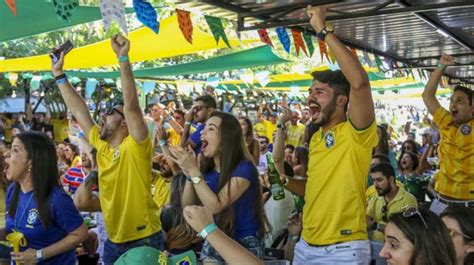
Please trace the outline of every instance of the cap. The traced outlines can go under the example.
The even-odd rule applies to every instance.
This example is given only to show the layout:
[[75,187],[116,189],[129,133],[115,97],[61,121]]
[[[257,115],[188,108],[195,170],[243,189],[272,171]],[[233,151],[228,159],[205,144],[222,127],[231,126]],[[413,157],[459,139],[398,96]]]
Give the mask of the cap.
[[146,246],[142,246],[131,249],[122,255],[113,265],[138,265],[136,264],[159,265],[165,264],[170,265],[193,265],[197,264],[197,259],[195,254],[192,250],[176,255],[169,257],[167,257],[165,253],[158,250],[154,248]]

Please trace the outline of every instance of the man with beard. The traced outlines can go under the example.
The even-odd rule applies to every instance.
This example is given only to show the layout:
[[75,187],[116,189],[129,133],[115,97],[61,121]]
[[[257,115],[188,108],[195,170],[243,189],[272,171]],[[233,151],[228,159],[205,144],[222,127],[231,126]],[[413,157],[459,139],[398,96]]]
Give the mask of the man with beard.
[[124,104],[114,106],[101,118],[100,127],[95,124],[84,101],[68,81],[63,71],[64,54],[61,54],[59,61],[52,65],[52,71],[66,105],[78,122],[84,133],[88,138],[91,145],[97,149],[97,161],[99,174],[100,202],[104,217],[104,222],[109,238],[105,244],[103,262],[107,265],[112,264],[124,253],[129,249],[145,245],[162,250],[164,239],[159,218],[159,210],[152,197],[150,187],[150,183],[152,151],[152,143],[139,105],[138,96],[128,55],[130,44],[129,40],[119,34],[112,38],[112,49],[117,56],[120,67]]
[[[207,95],[203,95],[195,99],[193,105],[189,111],[185,115],[185,122],[184,127],[181,138],[181,143],[183,147],[190,146],[194,150],[196,154],[199,154],[201,149],[201,141],[200,137],[206,121],[211,117],[212,113],[216,110],[217,106],[216,100],[211,96]],[[199,124],[194,133],[189,136],[191,127],[193,121]]]
[[[311,24],[320,39],[325,41],[334,54],[341,70],[317,72],[313,73],[314,80],[309,90],[308,105],[312,113],[313,122],[322,127],[312,136],[309,146],[308,180],[290,180],[286,182],[286,189],[304,197],[305,203],[303,210],[303,226],[302,237],[296,245],[293,264],[368,264],[370,257],[370,247],[366,226],[366,203],[364,195],[373,147],[378,143],[377,129],[375,121],[374,108],[368,76],[357,59],[325,24],[326,8],[307,6]],[[350,111],[346,111],[350,103]],[[278,127],[285,126],[278,123]]]
[[422,95],[425,104],[439,130],[441,138],[438,149],[439,169],[435,176],[436,181],[435,188],[438,198],[433,201],[430,209],[439,215],[448,205],[459,205],[474,208],[474,135],[473,131],[474,127],[474,120],[473,116],[474,110],[473,98],[474,94],[472,90],[466,87],[460,86],[454,87],[449,107],[449,111],[442,107],[436,97],[436,91],[440,80],[446,67],[450,66],[455,64],[454,58],[444,53],[440,59],[438,66],[432,73]]

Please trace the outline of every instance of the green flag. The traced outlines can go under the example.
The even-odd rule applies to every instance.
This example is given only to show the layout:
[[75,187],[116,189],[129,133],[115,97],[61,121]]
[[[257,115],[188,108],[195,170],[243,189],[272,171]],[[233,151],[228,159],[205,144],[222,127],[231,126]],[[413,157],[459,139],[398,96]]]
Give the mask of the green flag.
[[230,44],[225,33],[221,18],[219,18],[205,15],[205,19],[213,35],[216,40],[216,43],[218,43],[220,38],[224,41],[229,48],[231,48]]

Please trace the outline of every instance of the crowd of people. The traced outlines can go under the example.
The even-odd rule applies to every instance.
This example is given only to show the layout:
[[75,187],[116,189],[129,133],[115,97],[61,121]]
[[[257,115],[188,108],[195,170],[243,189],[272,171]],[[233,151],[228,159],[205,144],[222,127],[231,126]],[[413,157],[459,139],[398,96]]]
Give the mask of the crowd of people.
[[[0,259],[16,261],[22,264],[76,264],[82,257],[96,264],[147,264],[146,257],[157,251],[169,258],[196,255],[203,264],[262,264],[267,260],[286,260],[295,264],[437,264],[452,265],[474,264],[474,176],[473,91],[465,86],[454,87],[448,110],[442,107],[435,95],[443,70],[456,62],[448,55],[443,55],[429,79],[422,96],[426,109],[409,106],[389,106],[373,101],[368,76],[357,59],[325,24],[325,7],[307,7],[312,27],[332,50],[341,70],[314,72],[306,104],[292,104],[284,98],[276,105],[260,104],[255,122],[243,113],[237,115],[219,111],[215,95],[205,93],[195,99],[189,109],[173,104],[153,104],[144,112],[140,107],[129,57],[130,42],[121,35],[114,36],[110,42],[119,62],[124,102],[116,102],[95,121],[92,117],[84,100],[72,86],[63,70],[64,54],[52,66],[52,72],[72,119],[52,121],[50,114],[22,114],[5,118],[2,125],[5,137],[0,153],[1,240],[20,235],[23,241],[18,252],[7,242],[0,244]],[[403,118],[402,126],[392,121]],[[280,187],[285,191],[274,196]]]

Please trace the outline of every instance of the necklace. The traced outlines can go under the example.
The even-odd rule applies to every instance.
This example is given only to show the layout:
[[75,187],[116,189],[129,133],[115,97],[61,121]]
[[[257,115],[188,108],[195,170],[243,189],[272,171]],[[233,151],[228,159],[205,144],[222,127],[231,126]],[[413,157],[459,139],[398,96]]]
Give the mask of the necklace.
[[26,208],[24,208],[19,220],[17,220],[18,212],[18,207],[20,206],[17,206],[17,210],[15,214],[14,224],[15,230],[19,231],[18,230],[19,226],[26,212],[31,201],[33,196],[33,192],[32,192],[25,207]]

